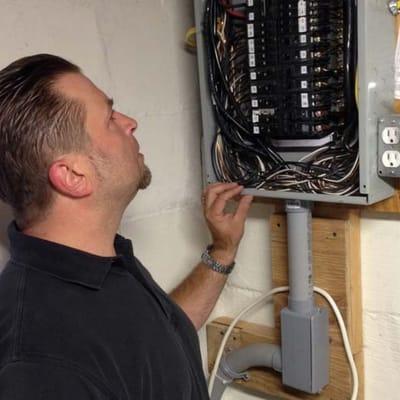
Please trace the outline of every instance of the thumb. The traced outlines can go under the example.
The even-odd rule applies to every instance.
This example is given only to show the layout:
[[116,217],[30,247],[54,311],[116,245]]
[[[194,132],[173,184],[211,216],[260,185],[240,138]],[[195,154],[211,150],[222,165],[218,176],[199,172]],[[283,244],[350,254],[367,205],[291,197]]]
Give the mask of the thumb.
[[246,218],[251,204],[253,200],[253,196],[249,195],[246,195],[241,198],[238,207],[235,213],[234,218],[238,221],[244,221]]

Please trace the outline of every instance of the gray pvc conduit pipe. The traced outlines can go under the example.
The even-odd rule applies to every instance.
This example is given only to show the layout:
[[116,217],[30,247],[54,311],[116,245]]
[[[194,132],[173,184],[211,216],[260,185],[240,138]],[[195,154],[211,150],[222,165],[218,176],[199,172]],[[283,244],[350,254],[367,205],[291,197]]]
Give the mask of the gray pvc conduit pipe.
[[228,384],[232,382],[235,379],[244,379],[248,376],[245,372],[251,367],[266,367],[271,368],[280,373],[282,369],[281,361],[282,363],[281,350],[280,346],[271,344],[252,344],[233,351],[224,356],[221,360],[215,380],[213,390],[210,399],[213,400],[220,400]]

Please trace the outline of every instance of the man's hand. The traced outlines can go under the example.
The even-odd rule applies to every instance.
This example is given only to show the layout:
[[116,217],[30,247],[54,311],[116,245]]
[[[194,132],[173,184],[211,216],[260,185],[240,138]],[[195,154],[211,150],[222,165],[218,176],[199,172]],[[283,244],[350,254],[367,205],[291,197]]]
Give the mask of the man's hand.
[[[202,202],[207,223],[213,239],[213,249],[209,252],[215,260],[224,265],[229,265],[234,261],[240,241],[243,235],[245,222],[253,196],[242,196],[239,201],[235,212],[229,213],[224,210],[229,201],[238,197],[243,188],[236,183],[217,183],[208,186],[203,193]],[[188,277],[171,293],[171,297],[185,312],[193,323],[196,329],[200,329],[208,318],[222,290],[227,279],[227,275],[214,271],[201,261]]]
[[208,186],[203,193],[202,200],[205,218],[213,240],[213,248],[211,252],[212,256],[224,265],[228,265],[234,261],[238,247],[243,235],[245,222],[253,197],[248,195],[242,196],[239,201],[236,211],[233,213],[224,212],[228,201],[235,199],[244,188],[236,183],[216,183]]

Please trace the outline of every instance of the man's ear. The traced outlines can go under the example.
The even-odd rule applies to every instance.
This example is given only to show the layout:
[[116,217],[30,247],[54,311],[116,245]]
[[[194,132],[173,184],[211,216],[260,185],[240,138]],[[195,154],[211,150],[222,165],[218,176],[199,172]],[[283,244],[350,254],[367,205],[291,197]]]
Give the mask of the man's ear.
[[70,157],[66,156],[53,162],[50,167],[48,175],[51,183],[55,190],[71,198],[81,198],[89,196],[94,191],[88,175],[88,170],[84,168],[85,164],[83,160],[75,159],[75,157]]

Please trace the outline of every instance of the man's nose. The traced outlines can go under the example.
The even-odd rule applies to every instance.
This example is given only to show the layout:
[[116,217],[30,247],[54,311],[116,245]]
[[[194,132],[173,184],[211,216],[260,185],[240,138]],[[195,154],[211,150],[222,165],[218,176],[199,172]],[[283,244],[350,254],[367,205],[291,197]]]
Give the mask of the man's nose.
[[124,116],[126,120],[126,133],[130,135],[134,133],[138,126],[138,125],[137,121],[133,118],[129,117],[125,115]]

